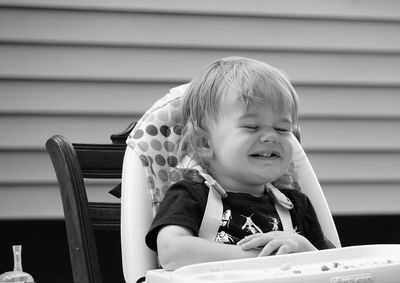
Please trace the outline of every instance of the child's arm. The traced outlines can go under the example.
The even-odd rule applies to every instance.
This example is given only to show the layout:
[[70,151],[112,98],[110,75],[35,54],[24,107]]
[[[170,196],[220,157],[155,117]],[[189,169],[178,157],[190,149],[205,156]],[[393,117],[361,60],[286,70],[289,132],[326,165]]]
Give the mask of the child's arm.
[[168,270],[172,270],[185,265],[204,262],[255,257],[259,255],[260,250],[249,249],[245,250],[241,246],[221,244],[194,236],[191,231],[181,226],[170,225],[162,228],[158,233],[157,240],[158,253],[160,262],[164,269]]
[[313,251],[317,249],[308,239],[299,234],[292,232],[276,231],[256,234],[246,237],[237,243],[245,250],[252,249],[263,248],[259,255],[260,256],[267,256],[273,254],[276,250],[276,254],[284,254],[301,252],[308,251]]

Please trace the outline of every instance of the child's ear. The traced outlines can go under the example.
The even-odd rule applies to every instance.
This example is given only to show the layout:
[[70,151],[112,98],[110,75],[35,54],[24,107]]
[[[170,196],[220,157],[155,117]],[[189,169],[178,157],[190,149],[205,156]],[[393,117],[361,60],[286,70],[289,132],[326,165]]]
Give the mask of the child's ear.
[[206,137],[202,137],[201,140],[200,155],[201,155],[203,159],[208,160],[206,159],[211,159],[213,156],[213,152],[212,147],[209,142],[209,139]]

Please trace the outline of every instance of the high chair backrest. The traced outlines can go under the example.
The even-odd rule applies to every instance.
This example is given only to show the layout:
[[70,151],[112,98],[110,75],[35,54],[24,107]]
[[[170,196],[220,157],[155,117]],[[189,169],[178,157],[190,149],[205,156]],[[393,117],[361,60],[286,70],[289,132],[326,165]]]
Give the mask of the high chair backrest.
[[[156,255],[145,246],[144,238],[148,228],[167,189],[174,183],[182,179],[182,170],[177,167],[178,161],[176,154],[176,149],[181,133],[181,121],[180,108],[185,91],[188,85],[182,85],[170,90],[169,93],[156,102],[143,116],[138,122],[128,138],[123,168],[121,210],[121,233],[123,260],[125,280],[129,283],[144,275],[147,270],[157,268]],[[294,180],[292,174],[279,180],[280,186],[290,187],[294,189],[300,189],[308,195],[315,208],[325,236],[336,246],[341,246],[331,214],[320,186],[304,152],[299,142],[294,141],[295,153],[293,160],[294,169],[300,168]]]

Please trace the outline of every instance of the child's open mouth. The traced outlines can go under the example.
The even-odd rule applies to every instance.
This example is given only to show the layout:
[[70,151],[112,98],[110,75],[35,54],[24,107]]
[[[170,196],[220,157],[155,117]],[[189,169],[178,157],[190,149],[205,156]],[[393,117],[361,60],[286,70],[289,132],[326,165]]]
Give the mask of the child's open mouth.
[[262,153],[258,153],[250,154],[250,157],[254,158],[269,159],[273,159],[280,158],[280,154],[277,152],[260,152]]

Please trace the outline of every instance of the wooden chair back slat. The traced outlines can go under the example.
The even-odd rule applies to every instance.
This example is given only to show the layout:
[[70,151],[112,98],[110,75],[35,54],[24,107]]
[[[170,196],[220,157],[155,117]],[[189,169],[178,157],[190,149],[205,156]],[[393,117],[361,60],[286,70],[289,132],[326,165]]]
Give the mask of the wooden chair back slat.
[[89,215],[95,230],[120,230],[120,221],[121,207],[120,203],[110,203],[94,202],[90,202],[88,208],[89,206]]
[[126,145],[122,144],[72,144],[76,152],[84,178],[104,179],[121,178],[122,166],[123,159],[126,147]]

